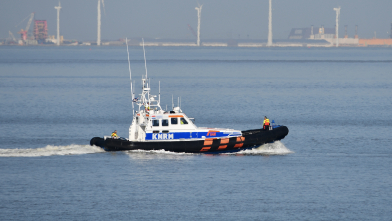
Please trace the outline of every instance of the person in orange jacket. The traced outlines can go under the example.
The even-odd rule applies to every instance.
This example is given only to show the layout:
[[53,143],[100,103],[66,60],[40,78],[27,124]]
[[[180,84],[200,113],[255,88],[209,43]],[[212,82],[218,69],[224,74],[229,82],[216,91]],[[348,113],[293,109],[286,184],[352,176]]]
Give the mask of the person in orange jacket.
[[118,138],[117,131],[116,129],[111,135],[111,137],[117,139]]
[[266,116],[264,117],[263,128],[265,130],[269,130],[270,123],[268,118]]

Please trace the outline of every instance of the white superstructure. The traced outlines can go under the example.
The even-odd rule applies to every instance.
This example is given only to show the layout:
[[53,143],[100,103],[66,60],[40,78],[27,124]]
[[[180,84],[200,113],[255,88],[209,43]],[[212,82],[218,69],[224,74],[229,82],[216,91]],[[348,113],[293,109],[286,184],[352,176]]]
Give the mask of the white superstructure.
[[147,77],[143,75],[142,84],[142,94],[139,93],[140,99],[134,97],[134,101],[138,107],[138,111],[135,111],[132,123],[129,129],[129,141],[172,141],[194,140],[196,139],[203,140],[207,138],[224,138],[241,136],[242,134],[240,130],[213,128],[199,128],[193,123],[193,119],[184,114],[180,108],[181,107],[175,107],[170,111],[166,111],[161,108],[160,99],[155,95],[150,94],[150,89]]
[[129,67],[131,83],[132,98],[132,102],[138,106],[138,110],[133,113],[133,118],[132,123],[129,129],[129,141],[167,141],[204,140],[210,138],[225,138],[242,136],[242,132],[238,130],[214,128],[199,128],[193,123],[192,118],[190,118],[183,113],[179,105],[175,107],[171,111],[163,110],[160,103],[160,87],[159,90],[159,96],[150,94],[151,89],[148,78],[146,60],[144,50],[145,67],[146,73],[142,78],[142,92],[136,99],[133,91],[130,65]]

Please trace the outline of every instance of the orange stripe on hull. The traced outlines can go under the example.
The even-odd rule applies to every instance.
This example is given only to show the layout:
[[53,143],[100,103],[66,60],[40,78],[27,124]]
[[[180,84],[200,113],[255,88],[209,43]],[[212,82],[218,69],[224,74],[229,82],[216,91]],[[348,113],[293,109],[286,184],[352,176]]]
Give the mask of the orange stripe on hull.
[[218,150],[224,149],[227,148],[227,145],[221,145],[223,146],[219,146]]
[[236,144],[235,143],[234,148],[241,148],[243,145],[243,143],[239,143],[241,144]]
[[199,151],[206,151],[210,150],[211,147],[204,147]]
[[220,140],[222,141],[219,143],[224,144],[230,143],[229,142],[229,138],[225,138]]
[[204,142],[204,146],[207,146],[212,145],[213,141],[213,139],[205,139]]
[[236,142],[244,142],[245,141],[245,137],[241,136],[242,137],[237,137]]

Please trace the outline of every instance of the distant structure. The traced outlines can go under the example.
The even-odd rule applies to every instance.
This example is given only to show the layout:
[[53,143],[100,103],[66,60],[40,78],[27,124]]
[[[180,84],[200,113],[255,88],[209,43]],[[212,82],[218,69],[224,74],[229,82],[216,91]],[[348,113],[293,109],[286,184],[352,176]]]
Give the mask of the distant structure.
[[336,32],[335,30],[336,36],[336,47],[340,46],[339,45],[339,39],[338,35],[339,37],[338,33],[339,23],[340,9],[342,8],[338,7],[340,8],[334,8],[334,9],[336,12]]
[[17,33],[21,34],[22,41],[22,45],[25,44],[27,44],[28,38],[27,40],[28,35],[28,32],[31,24],[34,17],[34,13],[31,13],[30,15],[30,19],[29,19],[26,27],[25,30],[22,29]]
[[[100,8],[101,8],[100,4],[101,0],[98,0],[97,13],[97,46],[100,46],[101,44],[101,12]],[[103,0],[102,1],[103,3]]]
[[200,46],[200,31],[201,15],[202,5],[199,5],[199,7],[195,7],[195,10],[197,10],[198,19],[197,34],[197,46]]
[[268,41],[267,46],[272,46],[272,0],[269,0],[269,24]]
[[35,23],[34,28],[34,38],[40,43],[44,43],[48,36],[47,29],[47,21],[45,20],[35,20],[34,23]]
[[308,28],[292,28],[288,37],[288,39],[316,39],[333,38],[335,34],[335,28],[324,28],[324,26],[319,27],[321,28],[314,28],[312,24],[312,26]]
[[348,38],[347,29],[347,27],[349,26],[345,25],[345,33],[344,38]]
[[[367,47],[369,46],[374,47],[392,47],[392,33],[391,33],[390,38],[382,39],[378,39],[376,35],[376,32],[374,32],[374,37],[370,39],[362,39],[364,38],[358,39],[358,37],[357,27],[356,25],[355,32],[355,37],[359,42],[358,46]],[[392,32],[392,23],[391,25],[391,30]]]
[[391,40],[392,38],[392,23],[391,23],[390,36]]
[[59,0],[59,6],[55,6],[55,8],[57,11],[57,41],[56,43],[59,47],[60,43],[60,25],[59,27],[60,21],[60,13],[61,5]]
[[[319,30],[320,38],[325,38],[326,37],[325,34],[326,34],[325,30],[324,25],[321,25],[321,29],[320,27]],[[333,33],[335,34],[335,29]]]
[[17,41],[12,32],[10,30],[9,33],[9,37],[13,42],[14,45],[15,43],[16,45]]
[[309,38],[312,39],[314,39],[314,27],[315,26],[311,25],[311,33]]
[[196,38],[197,36],[197,35],[193,28],[188,24],[188,28],[192,33]]
[[102,1],[102,3],[105,15],[106,15],[105,10],[104,0],[99,0],[98,0],[97,15],[97,45],[100,46],[101,44],[101,17],[100,2]]

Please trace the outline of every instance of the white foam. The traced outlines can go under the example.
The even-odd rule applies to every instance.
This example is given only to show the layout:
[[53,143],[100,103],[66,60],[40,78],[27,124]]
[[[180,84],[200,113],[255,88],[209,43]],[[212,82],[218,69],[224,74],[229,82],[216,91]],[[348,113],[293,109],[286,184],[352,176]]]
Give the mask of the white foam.
[[254,155],[285,155],[293,153],[295,153],[290,150],[280,141],[276,141],[273,143],[269,143],[256,147],[252,149],[248,149],[233,153],[224,153],[227,154],[235,154]]
[[38,157],[42,156],[65,155],[76,155],[94,153],[103,152],[105,151],[101,148],[96,146],[84,145],[79,145],[71,144],[73,145],[63,146],[55,146],[49,145],[43,148],[20,149],[0,149],[0,157]]
[[129,150],[124,153],[128,154],[131,159],[138,160],[148,160],[165,159],[178,160],[185,159],[182,157],[187,156],[195,155],[193,153],[177,152],[166,151],[162,149],[163,150]]
[[139,149],[135,150],[129,150],[125,152],[130,153],[144,153],[149,154],[147,153],[154,154],[160,154],[177,155],[191,155],[192,153],[179,152],[175,152],[167,151],[163,149],[159,150],[142,150]]

